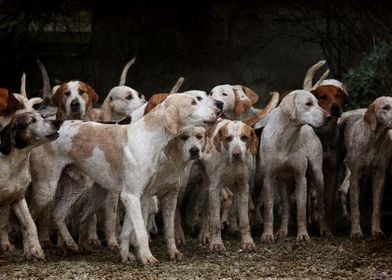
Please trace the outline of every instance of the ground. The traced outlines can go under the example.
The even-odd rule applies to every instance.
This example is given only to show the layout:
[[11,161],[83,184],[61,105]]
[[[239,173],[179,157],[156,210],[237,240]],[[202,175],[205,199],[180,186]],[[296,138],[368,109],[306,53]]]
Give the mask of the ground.
[[54,251],[46,252],[47,258],[45,262],[31,263],[24,261],[20,248],[15,253],[4,253],[0,255],[0,279],[28,278],[37,279],[107,279],[111,278],[138,279],[237,279],[276,278],[287,277],[291,278],[366,279],[392,279],[392,240],[377,241],[368,239],[364,241],[353,241],[345,237],[336,237],[330,240],[314,238],[308,244],[297,243],[294,237],[268,245],[257,242],[257,253],[247,254],[240,251],[240,243],[232,238],[226,237],[224,241],[227,249],[226,253],[222,255],[210,255],[207,247],[199,245],[196,239],[187,238],[187,246],[181,249],[185,256],[183,261],[176,263],[169,262],[165,254],[164,240],[160,237],[153,240],[151,246],[153,254],[161,261],[160,265],[155,267],[144,267],[137,263],[125,264],[119,263],[118,254],[103,248],[99,249],[88,255],[74,254],[65,257],[57,255]]

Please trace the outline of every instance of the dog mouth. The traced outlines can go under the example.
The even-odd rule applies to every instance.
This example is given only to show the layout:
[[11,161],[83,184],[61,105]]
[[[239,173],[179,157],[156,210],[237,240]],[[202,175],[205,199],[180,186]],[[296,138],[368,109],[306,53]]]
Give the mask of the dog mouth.
[[54,133],[46,136],[46,139],[50,140],[53,141],[51,140],[55,140],[59,137],[59,133],[57,132]]

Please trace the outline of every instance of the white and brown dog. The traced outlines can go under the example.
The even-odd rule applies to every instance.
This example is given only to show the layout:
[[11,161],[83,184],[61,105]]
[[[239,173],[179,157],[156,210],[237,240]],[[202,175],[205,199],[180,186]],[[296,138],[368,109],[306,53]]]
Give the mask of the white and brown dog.
[[18,112],[4,128],[1,132],[0,157],[0,224],[0,245],[2,250],[12,250],[13,248],[8,238],[8,225],[10,209],[11,208],[19,220],[22,226],[22,230],[24,250],[25,257],[29,260],[39,260],[44,258],[44,254],[38,240],[37,230],[29,211],[25,198],[25,192],[31,181],[31,177],[29,167],[29,159],[30,152],[33,148],[48,142],[54,140],[58,137],[59,122],[45,120],[36,112]]

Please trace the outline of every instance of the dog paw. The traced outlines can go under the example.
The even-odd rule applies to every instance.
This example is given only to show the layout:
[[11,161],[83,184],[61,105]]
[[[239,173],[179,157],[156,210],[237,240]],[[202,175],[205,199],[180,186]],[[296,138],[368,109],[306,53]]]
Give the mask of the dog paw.
[[47,239],[43,240],[40,240],[40,245],[41,243],[42,248],[52,248],[53,246],[53,242],[52,244],[51,240]]
[[15,251],[15,249],[14,245],[9,242],[5,243],[4,243],[0,245],[0,250],[4,252],[11,252]]
[[67,251],[68,250],[73,252],[77,252],[79,251],[79,247],[76,243],[72,243],[66,246]]
[[309,242],[311,240],[309,235],[307,234],[309,233],[299,233],[297,236],[297,241],[300,242]]
[[115,251],[119,249],[119,245],[117,241],[118,240],[111,240],[113,241],[108,241],[107,246],[109,249]]
[[184,257],[182,253],[176,249],[174,250],[169,250],[168,254],[171,261],[175,262],[183,260]]
[[260,239],[261,241],[266,243],[270,243],[274,242],[274,238],[273,234],[267,233],[263,233]]
[[361,230],[357,231],[352,231],[350,235],[351,238],[355,240],[361,240],[363,239],[363,235]]
[[372,231],[372,238],[376,240],[380,240],[385,238],[385,233],[384,235],[383,231],[379,230],[381,231]]
[[24,253],[26,260],[36,262],[36,261],[40,261],[45,259],[44,253],[41,247],[42,246],[32,246],[31,248]]
[[98,248],[102,246],[101,241],[97,238],[90,238],[88,241],[89,244],[93,247]]
[[279,230],[276,234],[276,238],[279,239],[284,239],[286,238],[288,233],[287,230]]
[[82,253],[91,253],[93,251],[91,245],[89,243],[85,242],[81,243],[79,245],[79,251]]
[[176,237],[175,240],[177,246],[185,246],[186,244],[185,237],[183,236],[179,237]]
[[254,242],[247,242],[242,245],[242,250],[247,253],[251,253],[256,251],[256,247]]
[[210,244],[210,249],[211,253],[220,254],[225,252],[226,250],[224,245],[222,244],[224,243],[217,243],[213,244]]
[[141,261],[143,265],[158,265],[159,263],[159,262],[154,256],[150,255],[148,256],[140,256],[140,261]]
[[199,236],[199,241],[200,243],[205,245],[209,243],[209,235],[204,233],[201,233]]
[[136,257],[134,256],[135,255],[129,252],[127,252],[122,254],[121,253],[120,258],[122,263],[133,262],[137,261],[136,260]]

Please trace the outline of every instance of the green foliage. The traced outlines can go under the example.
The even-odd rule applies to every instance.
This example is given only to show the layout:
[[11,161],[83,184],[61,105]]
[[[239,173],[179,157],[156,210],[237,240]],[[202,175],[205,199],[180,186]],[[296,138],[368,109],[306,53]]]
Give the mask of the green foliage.
[[343,80],[351,99],[351,103],[350,107],[353,109],[367,107],[376,97],[383,95],[392,95],[390,81],[392,70],[391,56],[392,46],[390,43],[382,42],[375,46],[373,50],[364,56],[358,67],[349,69],[347,73],[343,75]]

